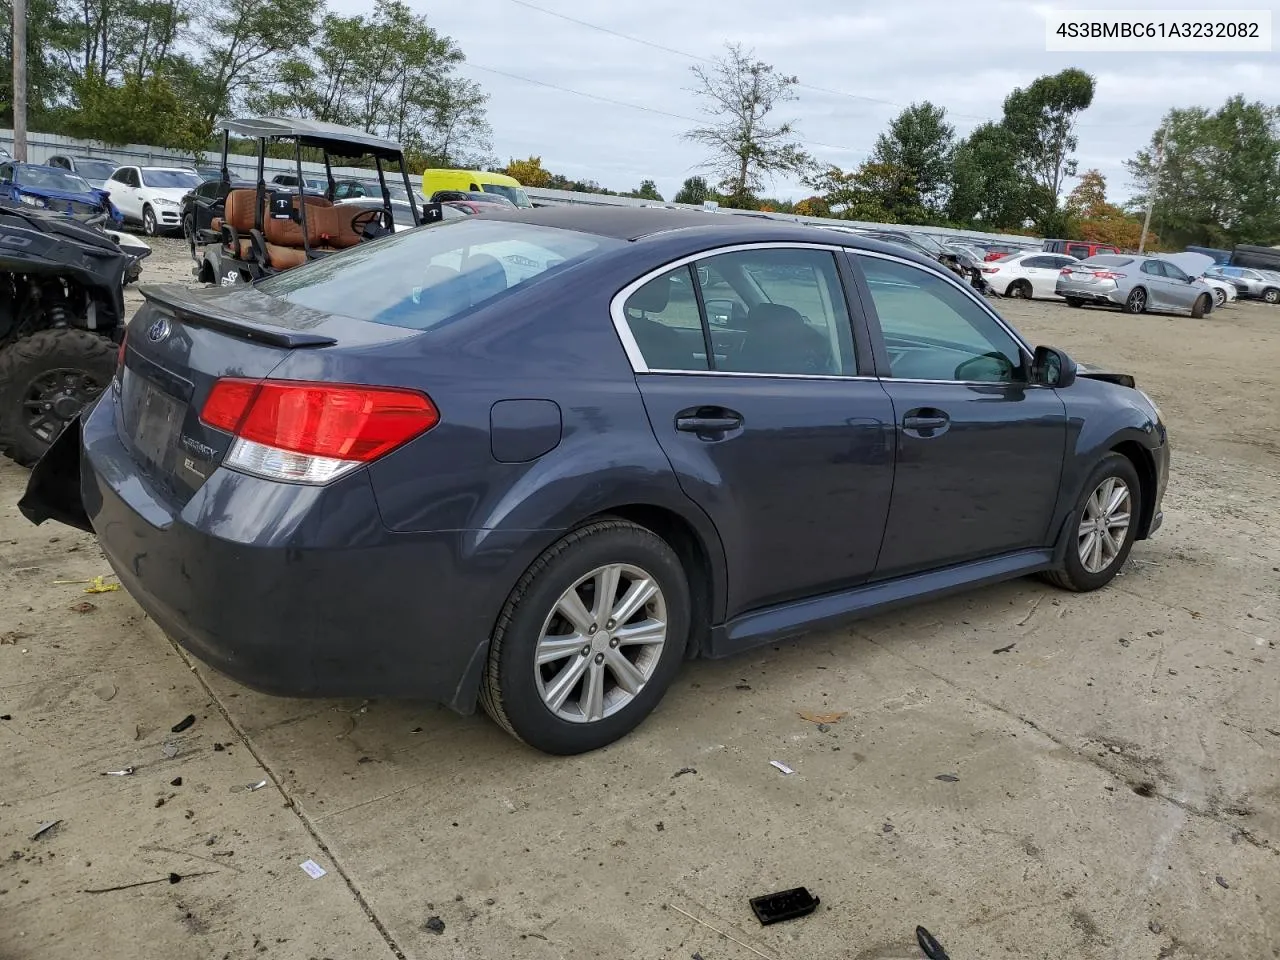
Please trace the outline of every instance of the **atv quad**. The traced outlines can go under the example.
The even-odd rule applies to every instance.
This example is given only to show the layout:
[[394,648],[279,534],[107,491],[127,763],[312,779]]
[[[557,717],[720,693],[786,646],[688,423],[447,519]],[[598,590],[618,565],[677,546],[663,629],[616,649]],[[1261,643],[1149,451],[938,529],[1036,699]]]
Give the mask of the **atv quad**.
[[0,204],[0,452],[27,466],[38,460],[64,427],[107,387],[114,373],[119,345],[126,329],[122,285],[135,260],[101,230],[74,220]]
[[[395,231],[396,226],[388,178],[392,173],[402,180],[414,225],[441,217],[418,209],[401,145],[355,128],[297,118],[254,118],[223,121],[222,182],[208,213],[213,214],[206,228],[194,221],[185,230],[195,263],[194,274],[203,282],[227,286],[249,283]],[[334,203],[337,192],[331,161],[335,156],[359,163],[374,162],[382,205],[373,209]],[[227,162],[231,134],[252,138],[257,143],[257,173],[254,187],[234,186]],[[293,183],[266,182],[265,158],[269,144],[287,143],[293,146],[296,175],[275,178]],[[303,149],[321,152],[325,166],[324,189],[317,189],[319,177],[304,172]]]

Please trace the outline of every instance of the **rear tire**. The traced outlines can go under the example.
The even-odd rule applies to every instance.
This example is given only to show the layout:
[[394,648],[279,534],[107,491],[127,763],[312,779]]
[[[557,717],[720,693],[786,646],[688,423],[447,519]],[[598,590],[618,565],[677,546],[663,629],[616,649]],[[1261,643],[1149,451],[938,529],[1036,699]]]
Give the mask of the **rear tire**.
[[1131,314],[1140,314],[1145,312],[1147,304],[1147,295],[1145,289],[1141,287],[1135,287],[1127,297],[1122,308],[1124,312]]
[[[1089,476],[1080,499],[1067,521],[1065,536],[1068,540],[1063,569],[1043,573],[1044,579],[1058,587],[1075,592],[1086,592],[1098,589],[1111,581],[1123,566],[1135,541],[1142,503],[1143,492],[1137,472],[1132,462],[1122,454],[1110,452],[1100,461]],[[1109,496],[1118,497],[1119,484],[1125,486],[1127,500],[1110,513],[1105,509],[1109,504],[1096,499],[1110,481],[1115,483]],[[1108,529],[1088,531],[1085,527],[1101,521]],[[1118,522],[1122,515],[1125,519],[1118,547],[1115,539],[1120,530]],[[1104,509],[1096,509],[1099,503]]]
[[[0,351],[0,451],[21,465],[30,467],[43,455],[62,428],[107,387],[116,368],[117,345],[105,337],[77,328],[59,328],[39,331],[21,339]],[[41,409],[46,402],[51,408]]]
[[[600,520],[572,532],[544,552],[521,578],[504,606],[492,636],[488,662],[480,689],[480,702],[492,719],[518,739],[551,755],[578,754],[603,747],[629,733],[657,706],[684,658],[690,627],[690,593],[686,574],[673,548],[650,530],[623,520]],[[645,582],[657,587],[653,597],[615,626],[605,617],[622,606],[630,590]],[[629,624],[633,633],[641,622],[651,631],[665,623],[661,644],[629,645],[623,630]],[[625,579],[615,579],[615,595],[606,602],[597,599],[598,573],[617,568]],[[625,690],[620,673],[610,664],[625,651],[634,651],[632,691]],[[576,625],[559,612],[575,598],[582,623]],[[602,692],[595,704],[588,696],[588,681],[597,675]],[[557,707],[556,686],[566,690]]]
[[1064,298],[1068,306],[1072,308],[1082,308],[1084,305],[1084,299],[1069,296]]
[[1017,280],[1010,284],[1006,292],[1006,296],[1013,298],[1032,299],[1033,292],[1030,284],[1025,280]]
[[1190,316],[1194,319],[1201,319],[1210,311],[1211,307],[1210,297],[1207,293],[1198,297],[1193,305]]

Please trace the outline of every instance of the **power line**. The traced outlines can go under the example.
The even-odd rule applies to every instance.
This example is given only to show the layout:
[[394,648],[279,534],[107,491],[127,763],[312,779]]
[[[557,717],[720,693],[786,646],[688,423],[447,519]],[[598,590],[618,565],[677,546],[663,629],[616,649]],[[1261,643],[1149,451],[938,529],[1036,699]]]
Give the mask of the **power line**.
[[[705,118],[700,119],[583,91],[485,66],[468,60],[463,65],[488,73],[617,106],[625,107],[657,115],[697,124],[705,122]],[[816,146],[862,155],[869,155],[868,150],[801,138],[803,145]]]

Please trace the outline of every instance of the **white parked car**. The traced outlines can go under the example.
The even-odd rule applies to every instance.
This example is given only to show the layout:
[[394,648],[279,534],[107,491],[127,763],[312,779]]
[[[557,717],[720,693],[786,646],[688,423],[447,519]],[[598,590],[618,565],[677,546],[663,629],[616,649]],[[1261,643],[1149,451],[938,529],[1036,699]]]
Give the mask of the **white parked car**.
[[110,199],[128,222],[140,223],[148,236],[181,229],[181,205],[183,197],[202,183],[201,177],[191,168],[134,166],[125,166],[115,170],[103,186],[110,194]]
[[1031,251],[1011,254],[998,260],[984,263],[981,268],[985,280],[997,294],[1010,297],[1025,298],[1058,298],[1055,288],[1061,270],[1065,267],[1078,262],[1077,258],[1064,254]]

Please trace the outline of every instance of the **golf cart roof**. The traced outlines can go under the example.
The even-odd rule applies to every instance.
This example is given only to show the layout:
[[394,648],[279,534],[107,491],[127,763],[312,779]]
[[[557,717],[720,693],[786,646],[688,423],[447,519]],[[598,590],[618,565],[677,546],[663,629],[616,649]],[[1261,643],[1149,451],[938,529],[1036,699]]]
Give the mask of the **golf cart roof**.
[[316,147],[343,156],[357,156],[369,153],[386,157],[400,157],[404,151],[398,142],[371,134],[359,129],[331,123],[299,118],[258,117],[227,120],[220,123],[220,128],[246,137],[271,139],[284,138],[295,139],[305,146]]

